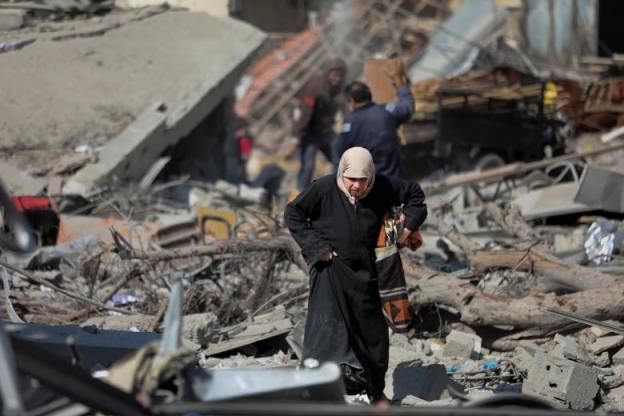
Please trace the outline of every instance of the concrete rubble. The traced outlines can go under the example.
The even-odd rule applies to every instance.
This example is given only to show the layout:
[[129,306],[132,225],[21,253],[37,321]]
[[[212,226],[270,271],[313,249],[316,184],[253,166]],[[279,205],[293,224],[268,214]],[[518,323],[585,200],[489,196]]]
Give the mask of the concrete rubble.
[[[474,9],[451,2],[403,2],[393,9],[373,0],[368,8],[323,10],[334,20],[300,32],[270,36],[240,18],[227,17],[230,2],[179,0],[165,4],[153,0],[0,2],[0,91],[0,176],[36,234],[39,247],[27,256],[3,250],[0,256],[4,329],[17,351],[22,345],[100,378],[130,370],[156,404],[177,404],[171,385],[188,383],[188,393],[209,402],[260,399],[314,400],[344,403],[344,388],[338,366],[301,363],[308,294],[308,268],[283,223],[283,208],[292,195],[298,163],[286,150],[291,137],[289,119],[298,93],[332,51],[344,54],[355,72],[371,62],[381,43],[393,51],[397,44],[416,81],[411,87],[416,103],[414,120],[404,126],[401,151],[407,177],[422,183],[431,215],[420,231],[425,244],[417,252],[401,251],[415,322],[407,334],[390,333],[390,350],[385,393],[395,406],[450,407],[494,402],[505,393],[557,409],[624,411],[624,236],[622,194],[624,179],[623,108],[619,94],[623,80],[614,76],[624,63],[619,55],[587,61],[588,50],[573,50],[589,33],[570,34],[570,53],[584,57],[569,62],[535,59],[538,52],[526,32],[536,19],[533,1],[516,7],[492,0],[480,0]],[[256,140],[246,171],[261,180],[235,184],[225,180],[224,145],[238,116],[247,119]],[[449,42],[450,30],[469,33],[470,45],[455,44],[442,64],[438,49]],[[331,164],[320,161],[316,174],[331,172]],[[364,396],[346,398],[354,406],[369,402]],[[271,380],[259,383],[255,370],[264,370]],[[356,48],[343,46],[341,39],[359,39]],[[375,25],[352,25],[352,17]],[[10,218],[1,210],[4,224],[11,230]],[[375,91],[381,96],[391,96],[395,91]]]

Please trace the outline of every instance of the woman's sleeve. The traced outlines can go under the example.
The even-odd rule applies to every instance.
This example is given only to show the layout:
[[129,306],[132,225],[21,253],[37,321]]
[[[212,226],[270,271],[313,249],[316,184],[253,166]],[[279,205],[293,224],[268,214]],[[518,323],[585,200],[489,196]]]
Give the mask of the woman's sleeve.
[[292,236],[301,248],[303,256],[309,265],[312,266],[319,262],[322,256],[334,250],[331,246],[318,231],[313,228],[311,220],[319,217],[321,204],[322,200],[322,196],[319,192],[317,183],[313,182],[308,188],[287,205],[284,215],[285,222]]
[[413,231],[419,229],[427,217],[427,207],[425,203],[425,196],[423,191],[419,184],[415,182],[410,182],[394,178],[389,178],[394,194],[395,204],[399,205],[403,204],[403,212],[405,216],[405,226]]

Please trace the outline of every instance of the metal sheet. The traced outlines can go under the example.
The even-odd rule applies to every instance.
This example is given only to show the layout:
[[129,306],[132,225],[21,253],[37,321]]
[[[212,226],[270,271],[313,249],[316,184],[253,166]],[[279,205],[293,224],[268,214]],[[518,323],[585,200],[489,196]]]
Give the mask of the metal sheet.
[[581,56],[596,55],[598,43],[597,26],[598,9],[596,0],[524,0],[525,12],[523,29],[525,41],[525,51],[536,65],[567,66],[578,67]]
[[624,194],[622,191],[624,187],[624,174],[617,172],[593,166],[588,165],[585,169],[581,178],[579,189],[574,198],[574,202],[584,204],[596,209],[616,213],[624,213]]
[[237,369],[213,371],[206,371],[202,369],[194,370],[190,375],[192,390],[201,402],[252,399],[256,401],[267,400],[340,402],[344,401],[344,388],[341,370],[335,363],[326,363],[315,369],[269,369],[263,370]]
[[412,82],[418,82],[432,77],[441,78],[458,75],[470,69],[481,48],[489,43],[500,35],[504,29],[507,18],[507,11],[500,7],[492,0],[471,0],[464,3],[450,19],[442,26],[438,30],[425,51],[424,56],[409,69],[409,77]]
[[587,212],[593,209],[585,204],[575,202],[574,198],[580,185],[577,182],[556,185],[529,192],[516,198],[513,202],[520,210],[524,218],[528,220],[539,218],[544,218],[561,215]]

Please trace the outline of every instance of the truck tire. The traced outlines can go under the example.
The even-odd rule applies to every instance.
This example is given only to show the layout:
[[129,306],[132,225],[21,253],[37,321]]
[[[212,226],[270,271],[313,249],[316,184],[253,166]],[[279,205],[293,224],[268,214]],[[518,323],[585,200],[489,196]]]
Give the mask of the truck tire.
[[487,153],[480,157],[477,161],[474,166],[476,171],[482,171],[498,167],[503,165],[506,163],[502,157],[497,154],[493,153]]

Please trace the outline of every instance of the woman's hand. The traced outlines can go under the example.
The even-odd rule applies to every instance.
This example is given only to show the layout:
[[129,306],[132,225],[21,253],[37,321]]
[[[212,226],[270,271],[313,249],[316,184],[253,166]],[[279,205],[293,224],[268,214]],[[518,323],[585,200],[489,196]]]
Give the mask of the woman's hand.
[[329,262],[333,257],[337,256],[337,253],[335,251],[331,251],[321,256],[321,261]]
[[406,246],[408,242],[409,238],[413,231],[409,229],[406,227],[404,227],[399,238],[397,242],[397,247],[402,248]]

